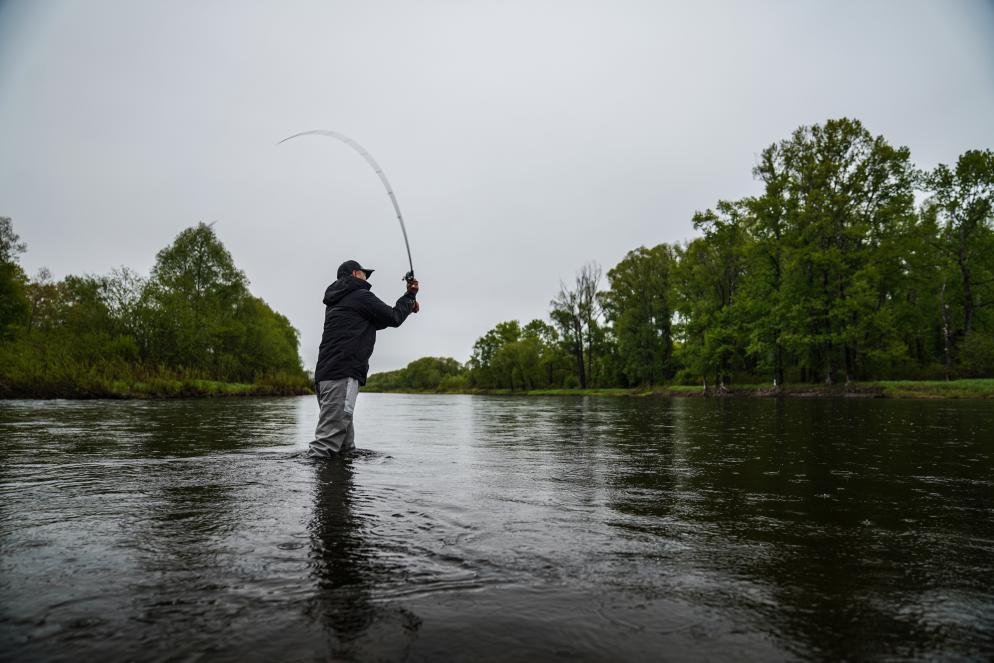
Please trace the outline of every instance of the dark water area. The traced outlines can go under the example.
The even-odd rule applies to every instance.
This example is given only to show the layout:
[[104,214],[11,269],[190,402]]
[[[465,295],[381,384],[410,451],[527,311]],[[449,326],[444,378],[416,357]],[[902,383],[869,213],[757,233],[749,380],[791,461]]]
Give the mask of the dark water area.
[[316,660],[885,660],[904,659],[989,660],[994,653],[994,407],[990,402],[418,396],[362,394],[356,412],[358,455],[328,463],[301,458],[317,417],[314,398],[132,402],[0,401],[0,659],[29,661]]

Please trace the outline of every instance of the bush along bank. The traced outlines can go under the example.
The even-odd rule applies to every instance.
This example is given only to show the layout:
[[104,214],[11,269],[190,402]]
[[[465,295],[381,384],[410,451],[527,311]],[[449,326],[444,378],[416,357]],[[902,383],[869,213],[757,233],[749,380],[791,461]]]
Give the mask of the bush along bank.
[[[916,381],[871,381],[836,385],[788,384],[775,389],[772,385],[736,384],[726,386],[682,385],[660,385],[637,387],[512,389],[501,388],[487,389],[467,386],[467,380],[440,379],[433,384],[423,379],[415,386],[403,379],[405,368],[397,371],[372,375],[363,391],[379,393],[488,395],[630,397],[699,397],[870,398],[913,399],[994,399],[994,379],[975,379]],[[419,362],[423,365],[434,358],[422,358]]]
[[214,398],[227,397],[292,396],[313,393],[313,387],[306,375],[280,373],[259,376],[251,383],[228,382],[209,379],[192,371],[151,370],[144,368],[103,367],[70,365],[55,367],[51,371],[17,375],[6,374],[0,384],[0,399],[50,399],[54,398],[79,399],[109,398],[116,399]]
[[55,282],[46,269],[30,280],[19,266],[18,255],[25,250],[8,218],[0,217],[0,398],[151,398],[295,395],[313,392],[298,353],[298,333],[284,317],[248,291],[248,282],[210,226],[203,224],[182,231],[173,243],[159,252],[151,274],[145,278],[123,267],[106,276],[69,276]]

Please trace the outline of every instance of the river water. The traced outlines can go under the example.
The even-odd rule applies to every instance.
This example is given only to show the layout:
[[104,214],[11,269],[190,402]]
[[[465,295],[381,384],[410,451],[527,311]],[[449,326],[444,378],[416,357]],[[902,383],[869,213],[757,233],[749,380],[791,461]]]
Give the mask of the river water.
[[423,396],[362,394],[356,412],[358,455],[325,463],[301,457],[316,421],[315,399],[0,402],[0,659],[25,661],[184,660],[495,660],[772,660],[908,659],[985,660],[994,655],[994,404],[980,401],[939,401]]

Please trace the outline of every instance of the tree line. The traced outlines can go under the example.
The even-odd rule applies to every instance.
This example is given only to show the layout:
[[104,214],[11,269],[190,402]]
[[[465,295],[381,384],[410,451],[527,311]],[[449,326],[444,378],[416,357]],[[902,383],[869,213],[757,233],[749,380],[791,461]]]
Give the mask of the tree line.
[[941,379],[994,376],[994,151],[969,149],[951,166],[942,164],[927,172],[914,166],[908,147],[893,147],[884,137],[872,135],[858,120],[844,118],[801,128],[763,150],[752,173],[762,190],[739,200],[720,200],[691,219],[699,236],[689,242],[634,248],[604,276],[595,262],[581,266],[573,283],[561,284],[551,301],[548,320],[502,322],[478,339],[465,366],[451,359],[425,358],[404,369],[371,377],[372,389],[528,389],[586,387],[632,387],[674,383],[722,390],[730,383],[764,383],[776,389],[789,382],[832,384],[874,379]]
[[[286,318],[249,292],[247,279],[209,225],[202,223],[181,232],[173,243],[159,251],[150,274],[146,277],[124,267],[102,276],[69,276],[55,282],[46,268],[30,279],[19,265],[19,257],[27,248],[17,235],[10,218],[0,217],[0,396],[40,396],[195,395],[205,393],[298,393],[309,388],[298,352],[299,334]],[[240,390],[209,383],[250,384],[253,388]]]

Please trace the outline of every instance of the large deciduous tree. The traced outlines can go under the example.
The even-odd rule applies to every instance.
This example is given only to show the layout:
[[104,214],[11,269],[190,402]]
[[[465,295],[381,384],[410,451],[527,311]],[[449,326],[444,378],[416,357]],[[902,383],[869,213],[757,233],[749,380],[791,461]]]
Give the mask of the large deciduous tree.
[[18,262],[18,256],[26,250],[26,246],[14,231],[12,221],[9,217],[0,217],[0,340],[13,336],[17,328],[27,323],[30,308],[25,290],[27,283],[26,277]]
[[591,262],[582,266],[577,273],[572,288],[561,282],[559,294],[550,303],[552,308],[550,316],[562,336],[564,347],[574,359],[577,369],[577,378],[582,389],[592,383],[596,349],[600,333],[598,322],[601,313],[598,298],[598,289],[602,274],[601,269],[596,263]]
[[779,324],[781,340],[794,352],[803,368],[831,383],[840,369],[847,380],[859,373],[868,360],[885,360],[900,351],[895,339],[899,336],[890,313],[888,287],[902,268],[895,247],[901,229],[914,215],[915,174],[907,147],[894,148],[881,136],[872,136],[858,121],[845,118],[799,129],[788,139],[766,150],[759,174],[766,179],[765,205],[771,216],[761,224],[766,232],[779,233],[781,270]]
[[706,379],[711,374],[718,388],[722,388],[735,369],[742,367],[746,353],[746,335],[742,327],[739,291],[746,271],[745,252],[747,241],[742,220],[742,206],[738,203],[720,201],[715,208],[694,215],[694,227],[705,234],[676,252],[679,262],[673,276],[675,307],[679,314],[679,329],[682,342],[681,358],[689,369]]
[[158,252],[146,292],[150,315],[153,319],[153,336],[148,346],[153,359],[170,365],[185,366],[208,370],[222,368],[219,364],[222,355],[233,350],[232,343],[237,308],[248,295],[246,277],[235,266],[230,254],[217,237],[211,225],[202,223],[181,232],[172,244]]
[[662,244],[652,248],[640,247],[628,253],[607,275],[610,288],[601,294],[600,299],[606,320],[611,324],[622,371],[629,385],[654,385],[672,374],[670,363],[672,351],[672,313],[669,294],[671,273],[674,265],[673,251],[668,245]]
[[938,220],[942,251],[955,269],[961,309],[961,317],[953,336],[955,342],[969,336],[974,329],[977,310],[994,304],[994,230],[994,154],[991,150],[970,150],[960,156],[953,170],[941,163],[926,177],[933,196],[928,203],[932,208]]

